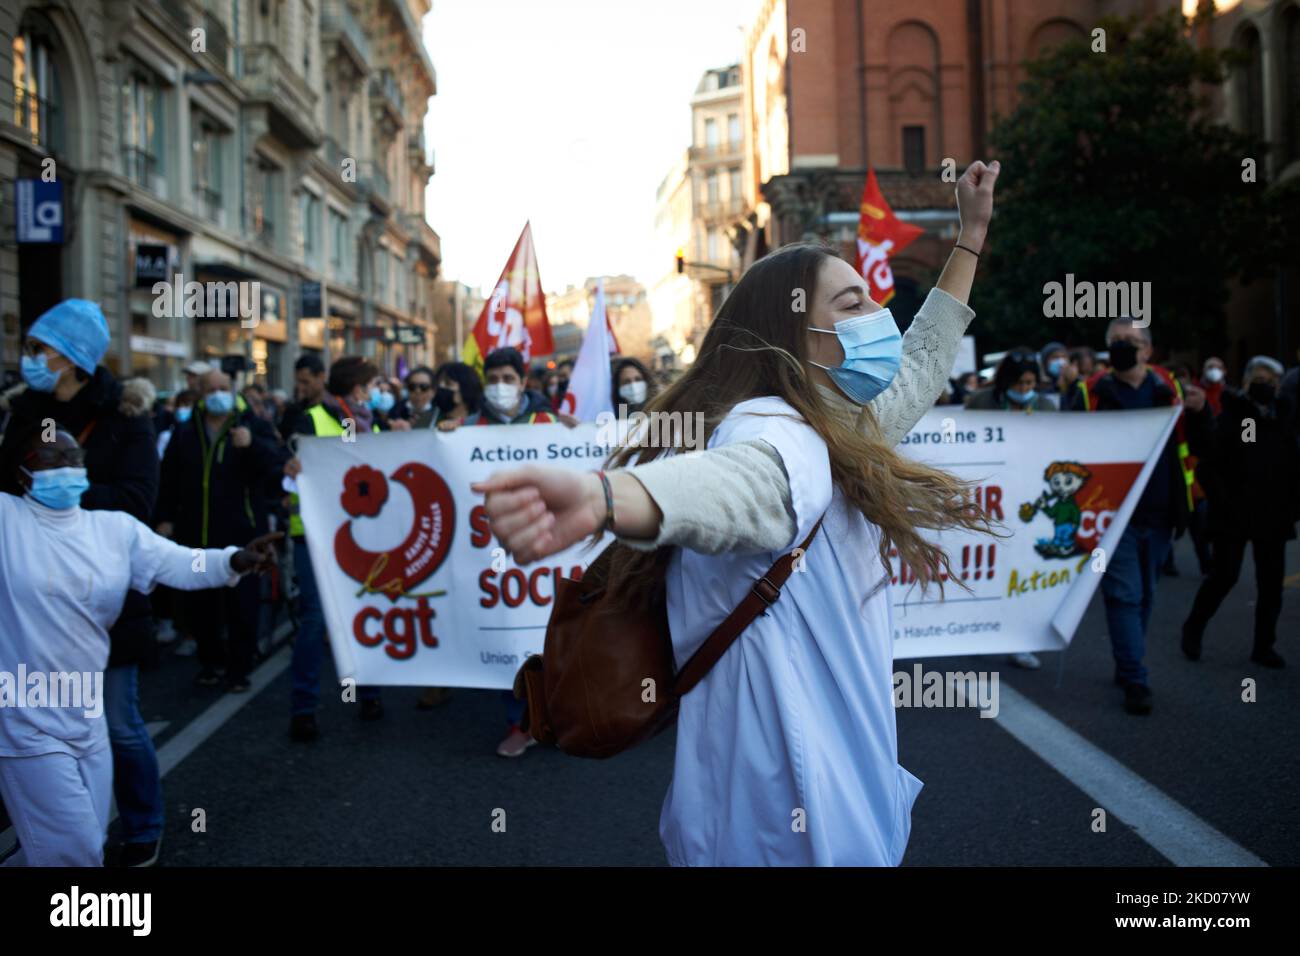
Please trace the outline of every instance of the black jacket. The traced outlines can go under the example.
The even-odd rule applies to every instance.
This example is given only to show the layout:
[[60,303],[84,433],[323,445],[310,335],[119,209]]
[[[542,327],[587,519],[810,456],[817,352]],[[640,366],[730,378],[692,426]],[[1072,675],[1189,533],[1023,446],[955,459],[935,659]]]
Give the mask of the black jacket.
[[[1197,478],[1208,499],[1209,527],[1212,533],[1237,535],[1253,539],[1296,538],[1295,522],[1300,515],[1300,449],[1291,430],[1289,401],[1284,397],[1267,410],[1236,389],[1223,389],[1221,414],[1214,420],[1213,433],[1206,456],[1198,463]],[[1254,422],[1252,442],[1242,438],[1249,435],[1247,419]]]
[[[24,492],[14,478],[20,450],[20,433],[50,417],[80,441],[86,452],[86,466],[90,485],[80,503],[87,510],[121,510],[148,524],[158,495],[159,469],[155,434],[146,397],[130,383],[120,384],[105,367],[99,367],[91,380],[69,402],[60,402],[52,394],[26,389],[11,399],[4,440],[0,444],[0,489],[20,496]],[[109,631],[111,649],[109,665],[138,664],[148,659],[152,651],[153,620],[151,603],[144,594],[130,591],[117,621]]]
[[[246,407],[238,408],[227,416],[211,441],[206,432],[206,417],[200,404],[189,422],[175,430],[164,454],[156,521],[174,524],[173,540],[189,547],[223,548],[232,545],[242,546],[266,530],[267,488],[280,470],[282,457],[272,426]],[[229,432],[242,425],[252,434],[249,446],[237,449]]]
[[[1190,524],[1190,510],[1187,500],[1187,486],[1178,455],[1178,433],[1176,428],[1169,438],[1163,453],[1167,459],[1168,500],[1171,504],[1168,524],[1180,535]],[[1190,454],[1199,458],[1208,446],[1212,417],[1207,403],[1198,413],[1185,408],[1182,412],[1182,425]],[[1107,373],[1086,384],[1096,399],[1096,410],[1122,410],[1126,407],[1117,396],[1119,386],[1112,373]],[[1153,400],[1152,407],[1169,407],[1175,403],[1175,394],[1158,374],[1149,370],[1148,375],[1154,379]],[[1088,411],[1081,382],[1063,398],[1063,411]]]

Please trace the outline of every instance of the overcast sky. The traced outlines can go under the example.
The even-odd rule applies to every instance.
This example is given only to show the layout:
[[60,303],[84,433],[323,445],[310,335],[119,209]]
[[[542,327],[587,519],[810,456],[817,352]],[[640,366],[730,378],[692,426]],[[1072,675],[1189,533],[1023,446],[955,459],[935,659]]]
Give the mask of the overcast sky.
[[653,223],[656,187],[691,140],[689,100],[704,70],[740,61],[744,27],[757,12],[759,0],[436,0],[422,28],[437,75],[438,93],[431,101],[425,132],[435,152],[435,172],[427,192],[428,219],[442,239],[443,275],[482,288],[494,284],[526,220],[531,220],[543,287],[556,292],[591,275],[629,273],[648,286],[671,265],[675,249],[655,249]]

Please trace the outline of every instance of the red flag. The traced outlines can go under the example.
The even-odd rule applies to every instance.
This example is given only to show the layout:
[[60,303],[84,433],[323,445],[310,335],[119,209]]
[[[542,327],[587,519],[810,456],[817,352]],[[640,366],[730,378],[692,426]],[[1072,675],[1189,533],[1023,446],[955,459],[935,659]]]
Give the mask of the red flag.
[[530,223],[526,224],[495,287],[464,345],[462,359],[481,374],[485,357],[496,349],[508,346],[518,349],[527,363],[533,356],[550,354],[555,350],[542,291]]
[[903,249],[922,234],[924,229],[901,221],[895,215],[879,189],[874,169],[869,169],[860,207],[860,219],[857,238],[857,270],[868,282],[870,298],[882,306],[887,304],[894,295],[894,280],[889,258]]

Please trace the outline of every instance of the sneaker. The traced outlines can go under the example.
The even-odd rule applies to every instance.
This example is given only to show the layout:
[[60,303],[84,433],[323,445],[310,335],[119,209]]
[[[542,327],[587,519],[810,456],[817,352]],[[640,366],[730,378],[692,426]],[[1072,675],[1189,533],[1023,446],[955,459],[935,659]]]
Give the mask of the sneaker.
[[1181,648],[1186,658],[1190,661],[1200,661],[1202,645],[1202,633],[1190,627],[1190,622],[1184,622],[1182,627]]
[[360,705],[360,719],[366,721],[375,721],[383,718],[383,709],[382,700],[377,698],[361,700]]
[[1124,708],[1127,713],[1135,715],[1145,715],[1150,714],[1152,709],[1150,688],[1144,685],[1130,683],[1124,686],[1124,693],[1125,697]]
[[247,693],[250,689],[250,681],[246,678],[235,678],[229,680],[227,684],[227,692],[237,694]]
[[200,686],[218,686],[221,682],[221,678],[217,671],[209,668],[203,668],[196,678],[196,683]]
[[1251,656],[1251,661],[1266,667],[1274,669],[1281,669],[1285,667],[1284,659],[1275,651],[1270,648],[1254,651]]
[[313,742],[319,737],[319,731],[315,716],[311,714],[296,714],[291,717],[289,729],[290,738],[297,742]]
[[163,645],[170,644],[176,641],[178,637],[173,622],[167,619],[162,619],[158,624],[155,635],[155,639],[157,643]]
[[128,843],[123,846],[118,861],[118,866],[125,868],[149,867],[157,864],[160,855],[161,839],[145,843]]
[[1028,670],[1038,670],[1041,666],[1041,662],[1037,656],[1031,653],[1025,652],[1014,654],[1009,656],[1009,661],[1016,666]]
[[417,709],[424,710],[430,710],[445,703],[451,697],[451,689],[443,687],[429,687],[424,690],[416,702]]
[[527,749],[535,745],[536,741],[530,735],[525,733],[516,725],[512,725],[509,734],[498,746],[496,750],[497,755],[502,757],[513,758],[521,756]]
[[174,652],[176,656],[187,657],[194,656],[197,652],[197,641],[191,637],[182,638]]

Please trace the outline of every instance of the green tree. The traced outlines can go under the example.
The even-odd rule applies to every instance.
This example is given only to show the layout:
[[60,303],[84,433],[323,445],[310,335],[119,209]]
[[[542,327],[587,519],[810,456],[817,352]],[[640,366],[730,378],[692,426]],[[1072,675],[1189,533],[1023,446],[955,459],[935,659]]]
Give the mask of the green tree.
[[[1210,120],[1207,92],[1222,83],[1236,56],[1232,51],[1198,50],[1189,39],[1186,22],[1176,11],[1140,23],[1134,19],[1104,19],[1107,52],[1093,52],[1090,39],[1066,43],[1029,63],[1017,110],[997,123],[990,138],[1003,167],[985,271],[975,288],[975,302],[994,345],[1041,344],[1054,339],[1101,346],[1106,320],[1045,316],[1045,285],[1073,274],[1076,282],[1151,282],[1151,332],[1161,348],[1220,341],[1230,280],[1264,273],[1280,245],[1270,233],[1277,223],[1266,215],[1265,144]],[[1254,159],[1259,182],[1243,183],[1243,160]]]

